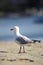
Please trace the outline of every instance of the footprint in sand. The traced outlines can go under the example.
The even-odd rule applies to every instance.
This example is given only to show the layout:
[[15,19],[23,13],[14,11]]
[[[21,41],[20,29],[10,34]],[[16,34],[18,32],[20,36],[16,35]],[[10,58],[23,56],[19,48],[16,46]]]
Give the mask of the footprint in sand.
[[0,53],[9,53],[6,51],[0,51]]
[[40,55],[43,56],[43,54]]
[[0,59],[2,61],[6,60],[3,58],[4,59]]
[[26,59],[27,58],[23,59],[18,59],[20,60],[24,60],[32,62],[34,62],[34,60]]
[[16,59],[7,59],[7,61],[14,62],[12,61],[16,61]]

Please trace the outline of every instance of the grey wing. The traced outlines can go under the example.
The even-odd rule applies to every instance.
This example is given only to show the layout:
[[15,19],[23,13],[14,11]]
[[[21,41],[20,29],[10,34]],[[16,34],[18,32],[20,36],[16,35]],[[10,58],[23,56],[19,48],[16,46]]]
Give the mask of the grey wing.
[[19,38],[16,38],[16,42],[17,41],[22,44],[25,44],[29,42],[25,40],[21,37],[17,37]]

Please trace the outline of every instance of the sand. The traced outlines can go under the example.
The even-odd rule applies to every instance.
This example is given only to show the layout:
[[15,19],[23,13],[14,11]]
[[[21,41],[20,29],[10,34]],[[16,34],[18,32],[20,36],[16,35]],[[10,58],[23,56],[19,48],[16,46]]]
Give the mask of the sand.
[[19,53],[21,54],[18,53],[19,49],[19,45],[14,42],[0,42],[0,65],[43,65],[43,43],[36,43],[32,44],[34,43],[26,45],[25,46],[26,53]]

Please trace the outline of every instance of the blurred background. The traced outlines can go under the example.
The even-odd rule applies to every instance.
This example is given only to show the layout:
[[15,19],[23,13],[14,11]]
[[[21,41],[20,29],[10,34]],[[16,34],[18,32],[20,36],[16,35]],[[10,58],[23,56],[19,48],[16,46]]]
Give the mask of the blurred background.
[[0,0],[0,41],[14,41],[15,37],[14,33],[9,30],[14,26],[15,26],[15,25],[20,27],[20,30],[21,34],[26,35],[26,36],[32,38],[30,39],[34,39],[43,41],[43,0]]

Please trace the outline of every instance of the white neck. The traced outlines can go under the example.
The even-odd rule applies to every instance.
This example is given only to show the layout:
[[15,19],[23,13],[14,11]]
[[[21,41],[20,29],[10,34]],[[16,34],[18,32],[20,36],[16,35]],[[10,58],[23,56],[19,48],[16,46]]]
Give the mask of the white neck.
[[15,32],[16,37],[17,36],[21,36],[20,31],[19,33],[19,29],[18,28]]

